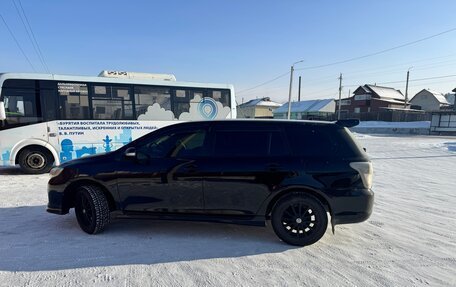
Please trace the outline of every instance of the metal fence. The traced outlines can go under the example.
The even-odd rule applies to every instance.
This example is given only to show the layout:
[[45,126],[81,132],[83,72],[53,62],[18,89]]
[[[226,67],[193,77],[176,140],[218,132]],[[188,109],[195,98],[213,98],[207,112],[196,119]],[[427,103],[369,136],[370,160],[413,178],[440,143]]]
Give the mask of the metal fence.
[[[392,110],[384,110],[386,111],[373,112],[355,113],[341,112],[340,119],[358,119],[361,121],[375,121],[398,122],[427,121],[431,121],[431,113],[420,111],[393,110]],[[333,121],[337,120],[337,113],[333,114],[303,116],[303,120],[318,120]]]

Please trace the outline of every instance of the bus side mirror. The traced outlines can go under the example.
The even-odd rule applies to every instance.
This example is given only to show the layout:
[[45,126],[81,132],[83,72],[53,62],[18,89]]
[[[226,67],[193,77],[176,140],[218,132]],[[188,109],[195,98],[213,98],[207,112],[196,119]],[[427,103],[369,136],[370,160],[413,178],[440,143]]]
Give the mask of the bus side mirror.
[[1,100],[0,103],[0,120],[5,120],[6,118],[6,113],[4,104]]

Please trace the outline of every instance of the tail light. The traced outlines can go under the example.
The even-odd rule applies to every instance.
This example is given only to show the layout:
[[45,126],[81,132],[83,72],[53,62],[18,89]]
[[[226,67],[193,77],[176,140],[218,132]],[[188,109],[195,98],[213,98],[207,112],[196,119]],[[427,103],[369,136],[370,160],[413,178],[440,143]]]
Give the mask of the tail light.
[[358,172],[362,180],[364,187],[369,189],[372,187],[373,177],[373,167],[371,162],[351,162],[350,164],[351,168],[352,168]]

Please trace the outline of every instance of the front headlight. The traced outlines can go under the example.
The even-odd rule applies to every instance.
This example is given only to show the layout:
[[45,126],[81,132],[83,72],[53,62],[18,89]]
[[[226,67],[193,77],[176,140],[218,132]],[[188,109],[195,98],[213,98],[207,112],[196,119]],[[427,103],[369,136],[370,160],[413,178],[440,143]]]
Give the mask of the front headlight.
[[61,172],[65,169],[60,167],[59,167],[55,167],[51,169],[49,173],[50,177],[52,178],[57,176],[61,174]]

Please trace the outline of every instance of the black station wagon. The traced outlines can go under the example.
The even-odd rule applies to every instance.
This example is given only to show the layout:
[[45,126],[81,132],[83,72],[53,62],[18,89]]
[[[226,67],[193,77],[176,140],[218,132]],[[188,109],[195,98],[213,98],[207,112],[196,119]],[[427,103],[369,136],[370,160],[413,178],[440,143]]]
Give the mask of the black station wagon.
[[326,122],[266,120],[229,120],[180,123],[162,128],[132,142],[114,152],[70,161],[52,170],[48,188],[48,213],[67,214],[70,208],[75,208],[76,217],[81,229],[90,234],[101,232],[107,225],[112,217],[147,217],[160,219],[211,221],[264,226],[269,219],[277,236],[286,243],[303,246],[317,242],[326,233],[329,212],[333,229],[335,225],[362,222],[370,216],[373,204],[372,179],[372,166],[364,150],[358,146],[346,126],[354,125],[353,121]]

